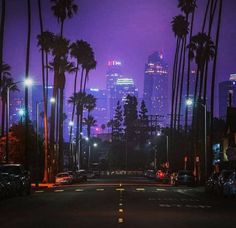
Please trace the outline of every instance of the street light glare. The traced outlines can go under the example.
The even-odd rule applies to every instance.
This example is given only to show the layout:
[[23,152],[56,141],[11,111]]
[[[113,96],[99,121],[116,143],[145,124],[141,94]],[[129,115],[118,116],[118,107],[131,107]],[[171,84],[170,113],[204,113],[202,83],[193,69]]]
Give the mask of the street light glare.
[[193,104],[193,100],[189,98],[189,99],[186,100],[186,105],[188,106],[192,106]]
[[25,112],[25,110],[23,109],[19,109],[19,111],[18,112],[21,117],[24,116]]
[[74,126],[74,122],[73,121],[69,121],[69,126]]
[[33,82],[32,79],[28,78],[27,79],[26,78],[24,82],[25,86],[29,87],[32,86]]
[[96,147],[99,145],[96,143],[94,143],[93,146]]
[[56,101],[54,97],[51,97],[50,99],[50,103],[55,103],[55,101]]

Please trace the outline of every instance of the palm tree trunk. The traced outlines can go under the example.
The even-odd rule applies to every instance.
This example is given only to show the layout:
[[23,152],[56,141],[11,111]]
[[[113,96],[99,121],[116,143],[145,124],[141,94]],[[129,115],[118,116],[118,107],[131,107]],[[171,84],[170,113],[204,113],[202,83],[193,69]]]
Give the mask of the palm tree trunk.
[[84,81],[83,92],[84,93],[85,93],[86,85],[88,77],[89,72],[87,70],[86,72]]
[[[188,51],[188,62],[187,79],[187,99],[189,99],[190,91],[190,78],[191,66],[190,49]],[[194,11],[192,13],[191,23],[189,39],[189,43],[191,42],[193,31],[194,20],[195,12],[195,8]],[[186,104],[185,107],[185,134],[187,133],[188,123],[188,108],[189,108]]]
[[[42,73],[43,91],[43,96],[44,114],[44,119],[43,117],[44,123],[44,175],[43,182],[48,182],[48,128],[47,111],[47,105],[46,88],[47,90],[45,83],[45,64],[44,59],[45,61],[44,55],[44,51],[45,50],[41,49],[41,61]],[[38,0],[38,4],[39,16],[40,25],[41,35],[43,32],[43,24],[41,6],[41,0]]]
[[1,17],[0,34],[0,87],[1,89],[2,77],[2,73],[3,57],[3,50],[4,36],[5,20],[5,7],[6,9],[5,4],[6,6],[5,1],[6,0],[2,0],[2,4]]
[[180,40],[178,37],[176,43],[176,48],[174,62],[173,70],[172,87],[172,96],[171,113],[171,121],[170,125],[171,129],[173,129],[174,113],[174,105],[175,91],[176,77],[178,58],[179,49],[180,45]]
[[204,32],[206,24],[207,17],[210,5],[210,4],[212,1],[213,0],[208,0],[204,15],[204,18],[202,28],[202,34]]
[[64,20],[62,21],[61,21],[60,34],[61,37],[63,37],[64,24]]
[[178,71],[176,79],[176,86],[175,103],[174,120],[174,129],[176,129],[177,119],[178,118],[180,118],[180,116],[176,116],[179,114],[177,113],[178,107],[179,94],[180,84],[180,78],[181,80],[180,76],[182,67],[183,51],[184,47],[184,42],[182,37],[181,42],[181,49],[179,61],[178,66]]
[[182,102],[183,86],[184,78],[185,70],[185,66],[186,50],[186,37],[184,37],[183,46],[184,44],[183,57],[183,63],[182,68],[181,83],[180,88],[179,103],[178,116],[179,116],[178,120],[178,124],[177,126],[178,132],[180,129],[180,120],[181,112]]
[[[52,161],[54,160],[55,162],[55,147],[54,149],[55,143],[55,122],[56,106],[58,105],[57,102],[51,104],[51,110],[50,127],[50,160]],[[53,97],[55,100],[56,102],[57,98],[57,89],[58,85],[57,80],[58,70],[55,66],[54,70],[54,74],[53,91]],[[54,172],[53,174],[55,168],[52,162],[50,169],[50,180],[52,180],[54,176]]]
[[[28,148],[29,124],[29,116],[28,97],[28,88],[26,85],[25,90],[25,160],[25,165],[26,169],[29,169],[29,163]],[[30,46],[31,28],[31,1],[29,0],[27,0],[27,5],[28,23],[27,41],[26,52],[26,64],[25,79],[27,79],[29,78],[29,74],[30,56]]]
[[[218,48],[220,35],[220,31],[222,19],[223,1],[221,0],[219,0],[219,7],[218,20],[217,25],[216,40],[215,45],[216,47],[215,52],[215,56],[213,64],[212,78],[211,85],[211,122],[210,120],[211,125],[210,130],[211,130],[210,139],[210,148],[212,148],[213,142],[213,127],[214,109],[215,87],[216,71],[218,55]],[[213,161],[209,159],[208,159],[208,161]],[[212,154],[211,155],[212,157]]]
[[63,171],[64,162],[63,145],[63,109],[64,93],[64,88],[61,88],[60,91],[60,102],[59,119],[59,148],[58,152],[59,158],[59,170],[60,172]]
[[1,133],[1,137],[5,136],[4,135],[5,129],[5,124],[6,110],[6,101],[5,103],[4,99],[2,99],[2,122],[1,120],[2,124]]
[[80,87],[80,92],[82,92],[83,79],[84,75],[84,68],[82,68],[81,74]]

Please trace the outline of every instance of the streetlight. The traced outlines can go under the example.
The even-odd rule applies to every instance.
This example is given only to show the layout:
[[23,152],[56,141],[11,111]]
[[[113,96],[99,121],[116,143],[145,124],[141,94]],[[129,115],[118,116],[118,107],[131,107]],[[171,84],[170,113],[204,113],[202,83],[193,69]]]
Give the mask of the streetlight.
[[[33,83],[33,82],[29,77],[28,79],[20,81],[18,81],[9,85],[8,87],[7,85],[7,99],[6,116],[7,116],[6,121],[6,152],[5,150],[6,161],[8,164],[9,147],[9,131],[10,115],[10,89],[16,85],[20,83],[24,83],[25,86],[28,87],[32,85]],[[25,111],[24,109],[24,113],[25,115]]]
[[[206,104],[200,103],[202,102],[197,102],[197,104],[200,104],[204,109],[204,149],[205,165],[205,180],[207,180],[207,130],[206,121],[207,109]],[[193,106],[194,104],[193,100],[190,98],[186,100],[186,105],[189,106]]]
[[18,111],[18,113],[20,117],[20,122],[22,125],[22,119],[25,114],[25,110],[22,108],[21,107]]

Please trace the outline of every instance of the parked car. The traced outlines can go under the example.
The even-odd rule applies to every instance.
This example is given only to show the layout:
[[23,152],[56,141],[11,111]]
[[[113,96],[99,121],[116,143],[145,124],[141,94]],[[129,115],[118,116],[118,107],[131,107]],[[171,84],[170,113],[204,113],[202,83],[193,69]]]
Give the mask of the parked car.
[[233,172],[225,182],[223,186],[223,195],[226,197],[234,196],[235,198],[236,194],[236,172]]
[[29,195],[31,191],[31,180],[29,172],[25,170],[21,164],[3,164],[1,165],[0,166],[0,173],[2,173],[9,174],[8,178],[7,176],[9,182],[12,182],[12,185],[15,185],[16,191],[21,195]]
[[157,170],[155,177],[157,182],[165,183],[169,183],[170,181],[170,175],[168,173],[161,170]]
[[71,184],[73,183],[74,179],[73,175],[69,174],[71,173],[65,172],[61,172],[63,173],[59,173],[56,175],[55,182],[56,185]]
[[212,173],[206,182],[205,187],[205,192],[208,193],[214,193],[216,189],[217,181],[218,181],[219,173],[213,172],[215,173]]
[[156,174],[155,170],[151,169],[144,171],[144,176],[147,178],[151,179],[155,179],[156,175]]
[[222,195],[223,193],[223,188],[224,184],[232,173],[233,173],[233,170],[222,170],[219,175],[215,186],[215,191],[217,195]]
[[177,173],[177,174],[174,181],[175,186],[181,185],[192,186],[195,184],[195,178],[192,171],[190,170],[179,170]]
[[86,170],[78,170],[76,173],[77,178],[77,182],[82,182],[87,181],[88,176],[88,172],[87,174]]

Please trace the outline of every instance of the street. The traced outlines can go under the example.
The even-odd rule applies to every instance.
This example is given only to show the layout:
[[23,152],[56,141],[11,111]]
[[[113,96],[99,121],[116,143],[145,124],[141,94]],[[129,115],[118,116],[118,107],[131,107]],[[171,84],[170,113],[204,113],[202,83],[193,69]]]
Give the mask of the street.
[[17,197],[0,201],[0,221],[1,227],[85,227],[235,227],[236,221],[235,213],[236,211],[236,200],[219,198],[212,196],[206,196],[202,188],[176,187],[158,184],[152,181],[142,178],[125,178],[117,177],[115,178],[88,180],[88,182],[71,186],[63,186],[44,189],[33,190],[32,196],[26,197]]

